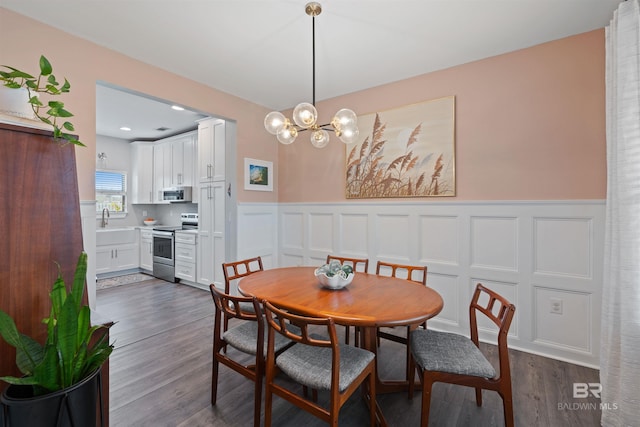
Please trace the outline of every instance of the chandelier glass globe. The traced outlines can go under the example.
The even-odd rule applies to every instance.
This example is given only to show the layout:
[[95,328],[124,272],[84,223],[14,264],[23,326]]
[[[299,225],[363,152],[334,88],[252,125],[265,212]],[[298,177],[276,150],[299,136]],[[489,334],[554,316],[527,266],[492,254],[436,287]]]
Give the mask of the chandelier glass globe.
[[282,127],[279,132],[278,130],[277,137],[278,141],[283,144],[287,145],[293,143],[297,137],[298,133],[297,129],[290,125]]
[[312,126],[316,123],[317,119],[317,110],[312,104],[304,102],[299,104],[294,108],[293,113],[293,119],[296,124],[300,127],[306,129]]
[[356,127],[349,127],[341,129],[343,130],[338,134],[337,132],[339,138],[343,143],[348,144],[355,142],[359,135],[359,129]]
[[357,116],[352,110],[344,108],[338,111],[332,120],[331,125],[338,131],[348,128],[355,128],[357,125]]
[[312,145],[317,148],[324,148],[329,142],[329,135],[327,131],[322,129],[319,129],[312,132],[310,137]]
[[285,116],[281,113],[277,111],[273,111],[268,114],[265,118],[264,123],[265,129],[271,134],[275,135],[285,126],[286,120]]

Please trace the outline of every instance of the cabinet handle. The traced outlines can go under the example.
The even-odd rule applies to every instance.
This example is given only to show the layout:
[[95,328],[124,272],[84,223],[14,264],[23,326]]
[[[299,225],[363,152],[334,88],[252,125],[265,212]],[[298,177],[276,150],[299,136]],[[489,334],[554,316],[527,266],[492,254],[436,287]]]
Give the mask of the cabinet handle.
[[178,184],[181,185],[183,184],[182,179],[182,173],[178,173]]
[[212,176],[212,166],[213,165],[209,164],[207,166],[207,178],[211,178]]
[[149,196],[149,201],[152,202],[153,202],[153,195],[151,190]]
[[118,256],[118,251],[119,250],[115,249],[115,258],[119,257]]

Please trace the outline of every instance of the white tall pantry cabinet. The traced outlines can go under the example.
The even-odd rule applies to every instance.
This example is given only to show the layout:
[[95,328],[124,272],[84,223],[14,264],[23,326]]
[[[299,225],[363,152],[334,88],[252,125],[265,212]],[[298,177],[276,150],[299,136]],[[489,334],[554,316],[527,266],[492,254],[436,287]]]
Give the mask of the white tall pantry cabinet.
[[229,211],[234,205],[235,196],[232,196],[230,174],[225,165],[232,164],[226,160],[234,155],[231,151],[232,145],[226,142],[235,141],[235,123],[231,123],[215,118],[209,118],[199,121],[198,132],[198,208],[199,218],[197,248],[197,283],[208,287],[213,282],[219,287],[223,287],[224,279],[221,265],[226,259],[226,254],[232,255],[233,238],[229,238],[233,230],[233,217]]

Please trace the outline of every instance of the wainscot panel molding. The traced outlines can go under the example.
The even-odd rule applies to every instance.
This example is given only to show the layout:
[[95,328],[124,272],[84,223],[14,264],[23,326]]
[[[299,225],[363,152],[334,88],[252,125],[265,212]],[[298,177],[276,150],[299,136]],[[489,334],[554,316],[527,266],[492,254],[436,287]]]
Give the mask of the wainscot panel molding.
[[[512,348],[594,368],[599,368],[599,348],[605,205],[604,200],[570,200],[568,201],[374,202],[263,204],[240,205],[238,227],[240,258],[260,255],[267,260],[265,267],[306,265],[319,266],[325,262],[327,254],[369,258],[369,272],[374,273],[377,260],[428,266],[427,284],[444,296],[444,310],[428,323],[430,328],[469,334],[468,306],[475,284],[481,282],[504,295],[516,305],[516,315],[510,331],[509,343]],[[480,323],[481,340],[495,335],[495,328],[487,323]]]
[[88,303],[92,310],[96,309],[96,200],[80,201],[81,222],[84,250],[87,254],[87,272],[86,276]]
[[[238,240],[236,257],[231,256],[227,261],[232,261],[250,258],[258,256],[262,258],[264,268],[267,269],[278,267],[278,205],[275,203],[238,203],[237,216],[237,232]],[[234,286],[233,293],[238,292]]]

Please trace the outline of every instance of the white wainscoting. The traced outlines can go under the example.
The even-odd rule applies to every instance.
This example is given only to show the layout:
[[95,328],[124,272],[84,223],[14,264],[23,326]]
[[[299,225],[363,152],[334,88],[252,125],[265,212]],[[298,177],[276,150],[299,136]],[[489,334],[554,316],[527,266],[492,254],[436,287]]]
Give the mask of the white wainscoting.
[[80,201],[81,220],[81,224],[83,236],[83,242],[84,250],[87,254],[87,272],[86,277],[88,302],[91,309],[96,310],[96,200],[92,201]]
[[[605,200],[583,201],[446,202],[357,202],[322,204],[240,204],[238,211],[239,258],[260,255],[266,260],[265,267],[323,264],[328,253],[354,257],[369,257],[369,271],[374,273],[377,260],[429,266],[427,284],[442,295],[445,304],[442,312],[428,323],[431,328],[469,334],[468,306],[475,284],[480,282],[502,294],[516,305],[516,315],[510,331],[509,345],[513,348],[595,368],[599,368],[600,312],[604,235]],[[496,332],[494,326],[481,321],[481,337],[488,338]]]
[[[594,367],[599,365],[600,304],[604,225],[604,201],[529,201],[523,202],[454,202],[388,203],[284,204],[264,206],[252,205],[243,210],[239,223],[245,224],[249,234],[238,246],[252,253],[267,253],[268,244],[279,247],[277,255],[270,253],[271,266],[321,265],[328,253],[370,258],[370,272],[378,260],[428,266],[428,285],[441,293],[445,302],[444,310],[428,324],[434,328],[468,334],[468,303],[475,284],[481,282],[504,295],[516,304],[516,317],[511,329],[510,345],[514,348]],[[491,324],[480,323],[485,339],[495,330]],[[273,216],[277,210],[279,233],[263,229],[269,225],[275,226]],[[257,218],[260,226],[249,226]]]
[[278,267],[278,204],[266,203],[238,203],[237,234],[238,238],[237,247],[237,256],[235,259],[246,259],[261,256],[264,268],[267,269]]

